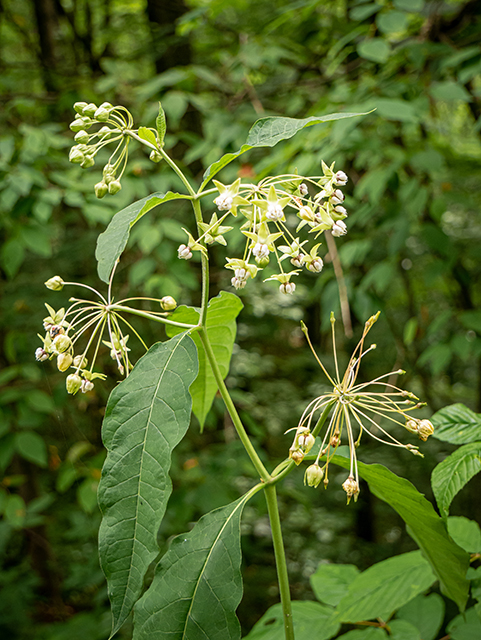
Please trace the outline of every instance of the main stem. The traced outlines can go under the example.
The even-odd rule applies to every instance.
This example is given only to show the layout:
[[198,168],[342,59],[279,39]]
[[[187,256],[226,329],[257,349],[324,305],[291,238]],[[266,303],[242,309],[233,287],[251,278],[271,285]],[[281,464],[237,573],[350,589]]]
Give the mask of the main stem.
[[285,640],[295,640],[294,631],[288,574],[279,513],[275,484],[270,484],[264,489],[266,499],[271,528],[278,580],[283,614],[285,635]]

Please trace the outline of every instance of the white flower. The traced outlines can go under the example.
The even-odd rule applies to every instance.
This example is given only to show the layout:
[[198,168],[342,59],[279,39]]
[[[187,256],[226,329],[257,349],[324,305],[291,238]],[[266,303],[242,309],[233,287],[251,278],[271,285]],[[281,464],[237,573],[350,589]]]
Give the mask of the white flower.
[[311,261],[307,268],[312,272],[317,273],[321,272],[323,268],[324,264],[322,259],[319,257]]
[[233,195],[229,191],[225,191],[225,192],[221,194],[216,198],[215,198],[214,202],[220,211],[229,210],[233,207]]
[[296,288],[296,287],[295,283],[288,282],[286,283],[281,283],[280,287],[279,288],[282,294],[293,294]]
[[80,389],[82,393],[85,393],[92,390],[94,387],[94,383],[89,380],[84,379],[81,384],[81,385]]
[[191,248],[184,244],[181,244],[178,249],[178,258],[187,260],[191,258],[192,258],[192,253]]
[[253,248],[253,253],[255,257],[260,259],[263,258],[269,257],[269,249],[267,244],[260,243],[256,243],[254,247]]
[[334,209],[335,212],[345,215],[347,215],[347,210],[342,206],[336,206]]
[[38,347],[35,352],[35,357],[37,361],[44,361],[48,359],[49,357],[48,353],[42,348]]
[[301,267],[303,265],[305,258],[303,254],[299,254],[291,258],[290,263],[297,267]]
[[347,232],[347,227],[345,223],[342,220],[335,222],[331,230],[332,235],[336,237],[339,237],[346,234]]
[[283,216],[283,210],[281,205],[277,202],[270,202],[267,207],[266,217],[270,220],[275,221],[280,220]]
[[332,204],[336,205],[340,204],[344,201],[345,197],[343,193],[340,189],[336,189],[333,194],[331,200]]
[[333,177],[333,181],[336,186],[342,186],[346,184],[348,180],[348,178],[346,174],[342,171],[338,171]]
[[302,196],[306,196],[308,193],[308,188],[306,184],[305,183],[301,183],[299,186],[299,191]]

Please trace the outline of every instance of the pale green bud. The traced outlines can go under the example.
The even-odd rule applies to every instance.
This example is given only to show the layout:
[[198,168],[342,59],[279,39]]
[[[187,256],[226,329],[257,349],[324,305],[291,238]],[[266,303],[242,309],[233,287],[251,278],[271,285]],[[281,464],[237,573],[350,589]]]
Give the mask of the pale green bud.
[[324,473],[318,464],[313,464],[308,467],[305,473],[304,483],[311,487],[317,488],[323,479]]
[[77,393],[80,389],[82,384],[82,378],[77,374],[70,374],[66,380],[66,388],[68,393],[73,395]]
[[108,120],[110,115],[110,112],[113,108],[111,104],[107,102],[105,102],[95,111],[94,116],[94,118],[98,121],[104,122]]
[[66,351],[70,347],[71,343],[71,339],[67,335],[63,334],[58,334],[53,341],[53,345],[55,349],[58,353],[62,353]]
[[79,368],[83,368],[87,367],[88,362],[86,357],[83,357],[82,355],[78,355],[73,359],[73,363],[75,367]]
[[112,134],[112,130],[111,128],[107,126],[103,126],[98,132],[98,135],[101,136],[111,135]]
[[79,143],[86,144],[88,143],[89,139],[89,135],[86,131],[82,129],[83,130],[78,131],[74,137],[74,140]]
[[120,191],[122,187],[121,188],[121,184],[119,180],[113,180],[109,183],[108,188],[109,194],[114,195]]
[[348,504],[353,496],[356,502],[360,491],[358,482],[355,480],[353,476],[349,476],[342,485],[342,489],[343,488],[347,495],[347,502]]
[[64,283],[63,279],[59,276],[54,276],[48,280],[44,283],[47,288],[54,291],[59,291],[63,289],[65,283]]
[[177,304],[175,300],[172,296],[164,296],[160,301],[161,308],[165,311],[170,311],[174,310],[177,306]]
[[87,168],[91,167],[95,165],[95,160],[93,156],[91,155],[86,155],[85,154],[84,159],[81,163],[81,167],[83,168]]
[[78,132],[83,129],[88,129],[93,123],[91,119],[87,117],[77,117],[74,121],[70,123],[69,128],[74,132]]
[[97,183],[94,188],[96,197],[100,199],[104,197],[107,194],[108,190],[108,186],[105,182],[101,181],[102,182]]
[[90,103],[84,107],[82,114],[84,116],[93,117],[97,109],[97,107],[94,103]]
[[72,147],[69,153],[69,161],[73,163],[80,164],[84,161],[85,157],[85,156],[79,145],[75,145],[77,146]]
[[156,163],[160,162],[162,159],[162,155],[156,150],[152,150],[152,151],[149,156],[150,160]]
[[74,109],[78,114],[83,115],[83,111],[86,106],[87,108],[87,103],[85,102],[76,102],[73,106]]
[[71,355],[66,353],[61,353],[57,358],[57,366],[59,370],[59,371],[63,372],[67,370],[70,366],[72,364],[72,360],[73,360]]

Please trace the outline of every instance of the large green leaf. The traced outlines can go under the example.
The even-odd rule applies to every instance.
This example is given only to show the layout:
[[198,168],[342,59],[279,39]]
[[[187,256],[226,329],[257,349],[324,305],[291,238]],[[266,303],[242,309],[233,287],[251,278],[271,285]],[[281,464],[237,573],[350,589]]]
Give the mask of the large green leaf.
[[437,439],[455,444],[464,444],[477,441],[481,441],[481,415],[475,413],[463,404],[457,403],[444,408],[433,415],[431,419],[435,429],[433,436]]
[[430,587],[436,579],[429,564],[419,550],[387,559],[374,565],[359,575],[350,585],[347,593],[340,602],[337,609],[341,622],[348,622],[353,623],[377,618],[388,619],[393,612]]
[[114,265],[126,246],[130,233],[131,228],[142,216],[153,208],[167,201],[187,198],[184,195],[168,191],[167,193],[154,193],[133,203],[114,215],[107,228],[98,238],[95,256],[98,262],[98,274],[101,280],[108,284]]
[[450,535],[457,544],[468,552],[479,554],[481,553],[481,530],[478,523],[462,516],[452,516],[447,519],[447,528]]
[[108,452],[99,487],[99,503],[103,516],[99,534],[99,548],[101,565],[107,579],[113,617],[113,634],[117,631],[128,616],[142,589],[145,572],[158,553],[156,537],[172,488],[169,472],[172,450],[182,439],[189,425],[191,409],[190,387],[198,372],[196,348],[191,338],[185,333],[164,343],[157,343],[138,361],[130,375],[113,390],[108,402],[102,430],[103,441]]
[[204,180],[202,184],[201,189],[223,168],[232,161],[250,149],[258,147],[273,147],[280,141],[291,138],[299,131],[307,127],[320,123],[358,116],[366,115],[366,113],[336,113],[323,116],[314,116],[302,119],[298,119],[286,117],[272,116],[261,118],[255,122],[248,134],[246,142],[238,151],[226,154],[207,168],[203,176]]
[[211,512],[201,518],[191,531],[175,538],[168,551],[158,564],[152,584],[136,605],[134,611],[134,640],[238,640],[240,636],[240,626],[235,611],[242,597],[240,530],[240,520],[243,508],[250,495],[246,494],[234,503]]
[[[455,544],[448,535],[444,522],[436,513],[431,503],[407,480],[396,475],[383,466],[378,464],[368,465],[358,462],[359,473],[368,483],[374,495],[386,502],[401,516],[408,527],[408,531],[422,551],[440,582],[441,589],[445,595],[455,601],[460,610],[464,610],[468,596],[469,584],[465,577],[469,562],[469,555]],[[335,455],[331,461],[347,469],[349,468],[350,460]]]
[[358,568],[354,565],[336,564],[331,564],[321,563],[315,573],[310,576],[310,582],[313,590],[318,600],[323,603],[333,606],[337,605],[347,592],[350,584],[360,573]]
[[[335,636],[341,626],[333,609],[315,602],[307,601],[292,601],[292,608],[295,636],[296,640],[327,640]],[[281,604],[277,604],[269,608],[244,640],[285,640],[284,628],[283,615]]]
[[426,596],[420,595],[408,603],[397,612],[396,617],[408,621],[416,627],[419,631],[423,640],[435,640],[444,619],[445,605],[441,596],[436,593],[432,593]]
[[[236,318],[243,307],[241,300],[233,293],[221,291],[219,295],[209,301],[206,320],[207,333],[223,378],[227,375],[236,334]],[[193,338],[198,350],[199,362],[199,374],[190,389],[193,401],[193,412],[199,420],[202,429],[207,414],[209,411],[218,388],[215,378],[198,335],[194,333]],[[184,323],[195,324],[199,321],[199,309],[180,305],[170,317],[173,320]],[[182,329],[168,324],[165,329],[170,337],[179,333]]]
[[441,514],[445,516],[449,515],[449,508],[452,501],[456,495],[467,483],[472,477],[481,471],[481,442],[475,442],[462,446],[435,467],[432,474],[431,481],[433,492],[437,502]]
[[388,640],[389,637],[386,632],[382,629],[378,627],[369,627],[362,629],[357,629],[350,631],[343,635],[338,637],[338,640]]

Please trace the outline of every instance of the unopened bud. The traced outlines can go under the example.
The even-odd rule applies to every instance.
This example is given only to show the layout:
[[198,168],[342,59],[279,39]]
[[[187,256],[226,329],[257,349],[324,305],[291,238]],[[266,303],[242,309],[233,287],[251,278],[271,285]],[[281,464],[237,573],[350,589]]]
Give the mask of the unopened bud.
[[44,361],[48,359],[49,357],[48,353],[46,352],[44,348],[40,347],[36,349],[35,353],[35,357],[37,361]]
[[71,355],[66,353],[61,353],[57,358],[57,368],[62,372],[66,371],[70,366],[72,364],[72,360],[73,360]]
[[83,115],[83,111],[86,106],[87,108],[87,103],[85,102],[76,102],[73,106],[74,109],[78,114]]
[[308,467],[305,473],[304,483],[311,487],[317,488],[323,479],[324,473],[318,464],[313,464]]
[[434,428],[432,424],[429,420],[425,419],[424,419],[420,421],[419,430],[419,438],[424,441],[426,441],[430,435],[434,434]]
[[66,351],[70,347],[71,343],[71,339],[67,335],[63,334],[58,334],[53,341],[53,345],[55,349],[58,353],[62,353]]
[[177,304],[175,300],[172,296],[163,296],[165,297],[161,298],[160,303],[161,308],[165,311],[170,311],[174,310],[177,306]]
[[113,181],[109,182],[108,187],[109,194],[114,195],[120,191],[122,187],[120,181],[118,180],[111,180]]
[[286,294],[293,294],[296,288],[296,287],[295,283],[291,283],[290,282],[286,283],[282,283],[279,288],[281,293]]
[[80,164],[84,161],[85,157],[85,156],[83,152],[79,147],[80,146],[76,146],[72,147],[69,153],[69,161],[76,164]]
[[108,192],[109,191],[108,186],[104,181],[101,181],[94,186],[94,189],[96,197],[100,199],[104,197]]
[[58,291],[62,290],[65,283],[64,283],[63,279],[59,276],[54,276],[48,280],[44,283],[47,288],[54,291]]
[[113,108],[111,104],[107,102],[105,102],[95,111],[94,116],[95,119],[102,122],[106,122],[109,118],[110,114],[110,112]]
[[324,264],[322,259],[320,258],[316,258],[309,263],[307,267],[311,272],[315,273],[319,273],[322,271]]
[[346,480],[342,485],[342,487],[347,495],[347,505],[353,496],[356,502],[360,491],[359,486],[357,482],[353,476],[349,476]]
[[299,186],[299,191],[302,196],[306,196],[308,193],[308,188],[306,184],[305,183],[301,183]]
[[81,168],[89,168],[95,165],[95,160],[93,156],[91,155],[86,155],[85,154],[84,159],[80,164]]
[[347,232],[347,227],[345,223],[342,220],[336,221],[331,229],[331,232],[334,237],[339,237],[346,234]]
[[94,389],[94,383],[89,380],[84,379],[81,384],[81,389],[82,393],[85,393]]
[[342,171],[338,171],[334,176],[333,181],[337,186],[342,186],[346,184],[348,180],[348,176]]
[[297,466],[298,465],[303,461],[305,455],[300,449],[291,447],[289,450],[289,458],[293,460]]
[[154,162],[157,163],[161,161],[162,159],[162,155],[156,150],[152,150],[149,156],[149,159]]
[[74,137],[75,142],[83,144],[87,144],[89,141],[89,134],[84,130],[79,130]]
[[94,103],[90,103],[85,106],[83,110],[82,115],[86,116],[93,117],[97,109],[97,107]]
[[191,258],[192,258],[192,252],[190,248],[186,245],[185,244],[181,244],[178,248],[178,258],[187,260]]
[[312,210],[309,206],[305,205],[299,210],[298,215],[301,219],[306,221],[310,221],[314,220],[314,214]]
[[78,392],[81,387],[82,383],[82,379],[79,375],[74,373],[67,376],[66,383],[66,388],[68,393],[74,395]]
[[87,358],[81,355],[78,355],[73,359],[73,363],[76,368],[83,368],[87,367],[88,363],[88,362]]

